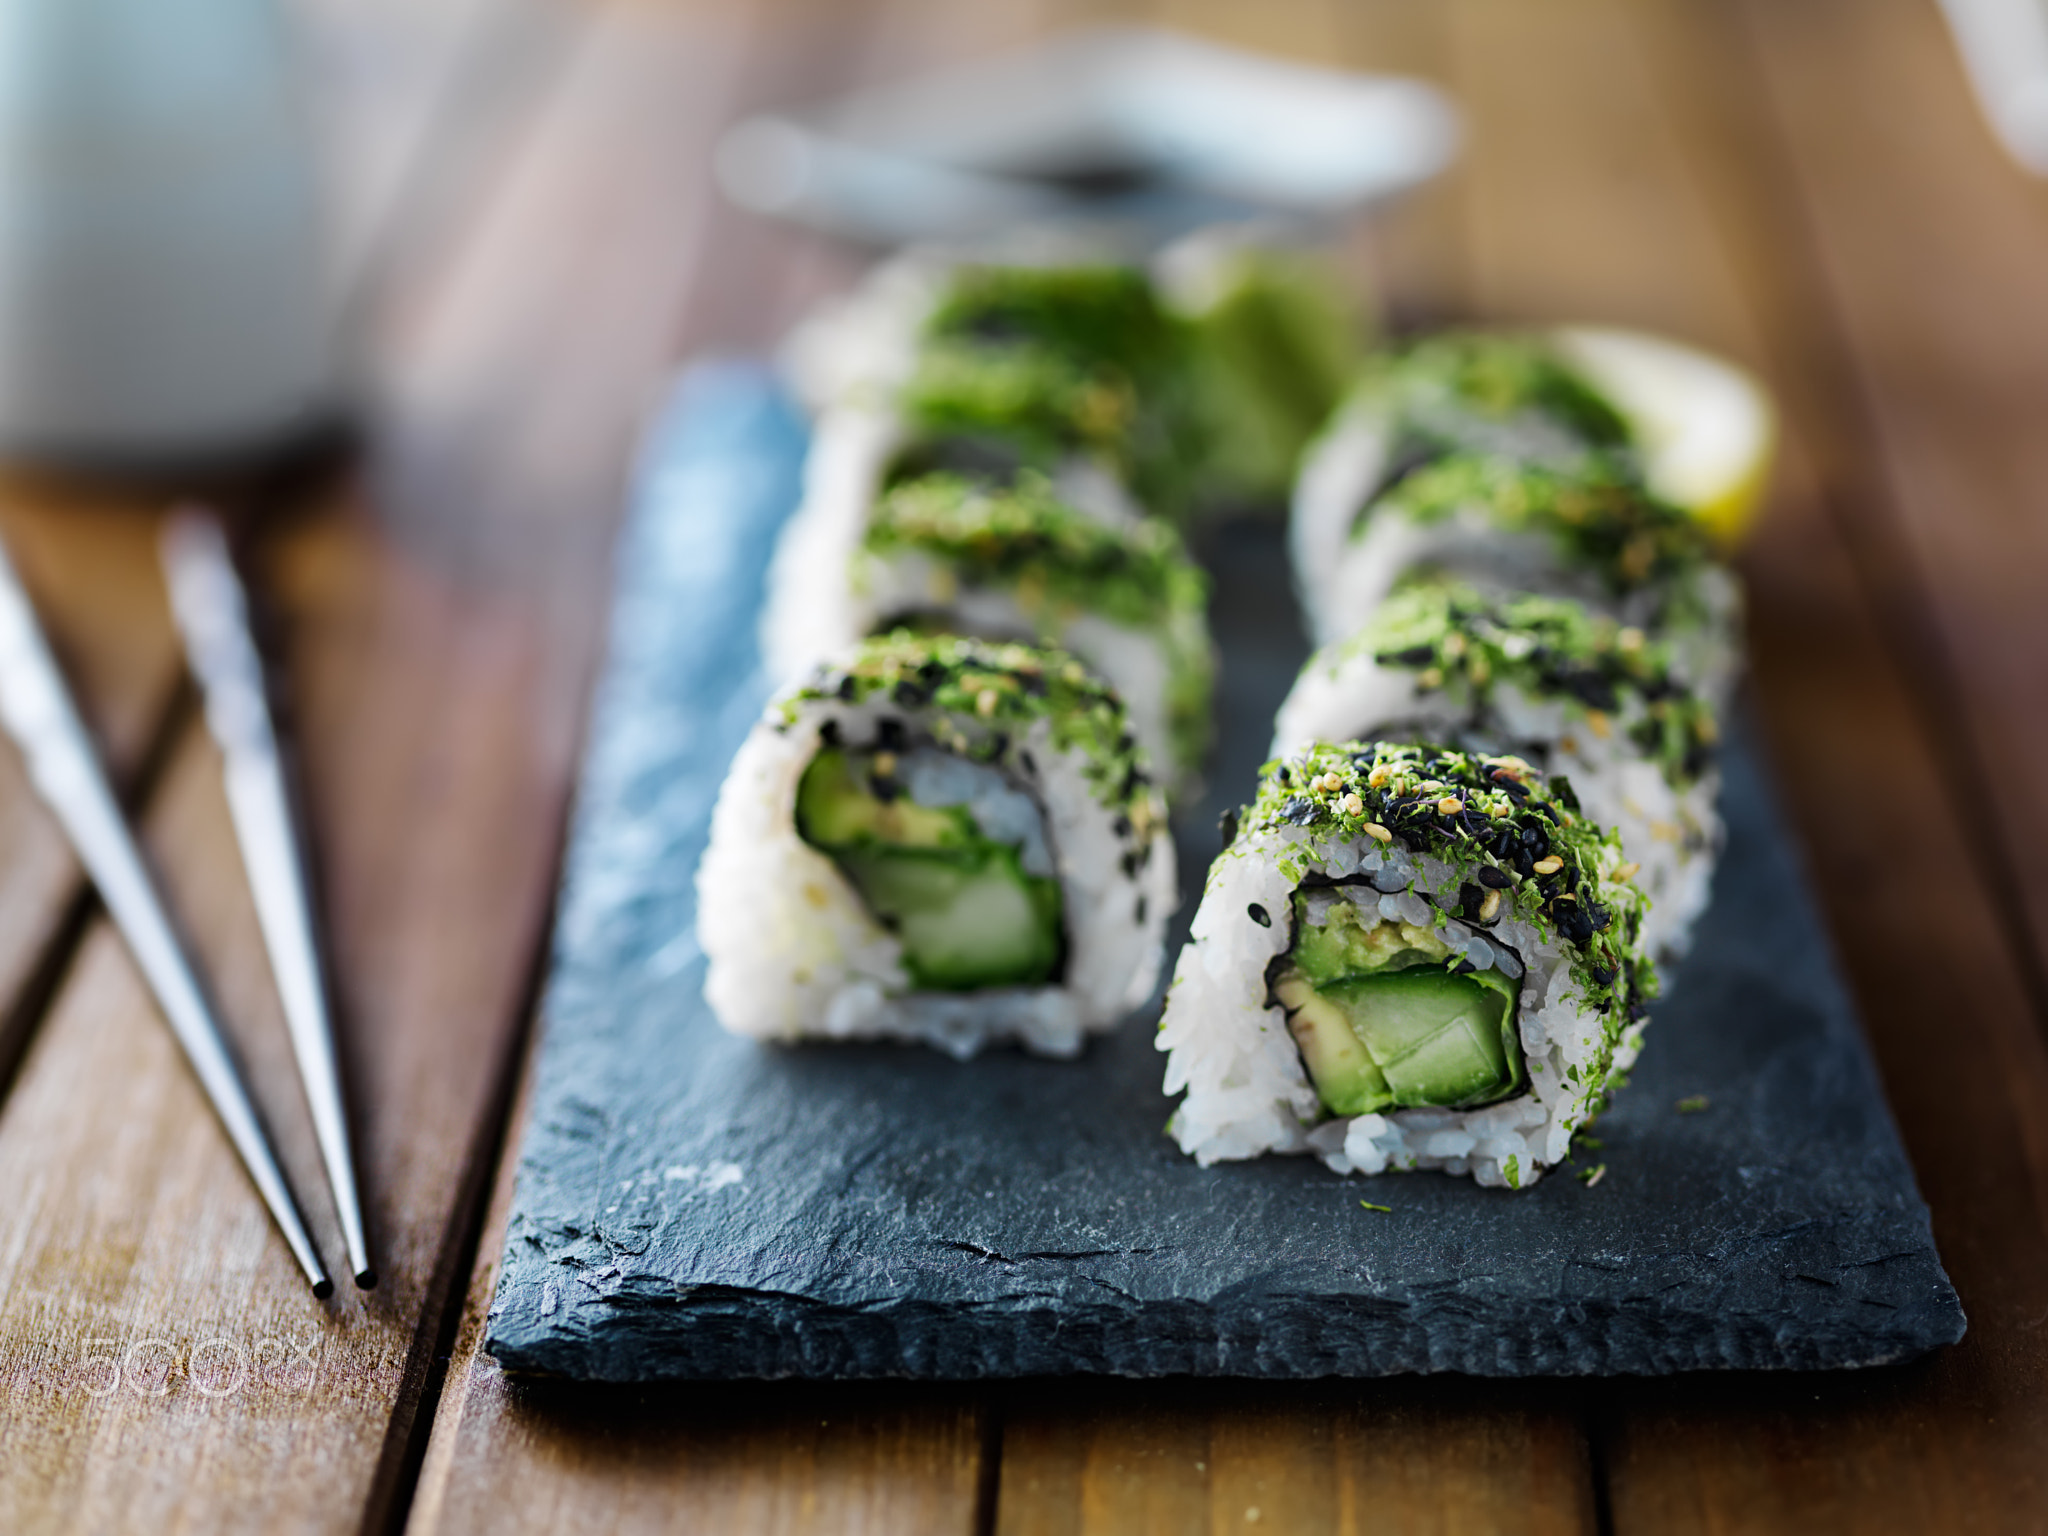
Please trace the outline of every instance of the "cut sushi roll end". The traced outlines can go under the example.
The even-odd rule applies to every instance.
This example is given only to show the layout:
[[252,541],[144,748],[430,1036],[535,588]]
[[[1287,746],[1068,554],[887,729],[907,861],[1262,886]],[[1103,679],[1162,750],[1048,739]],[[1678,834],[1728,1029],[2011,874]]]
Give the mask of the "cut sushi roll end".
[[1568,783],[1545,779],[1524,761],[1420,745],[1318,744],[1267,767],[1257,799],[1211,870],[1190,943],[1181,953],[1157,1045],[1169,1054],[1166,1092],[1187,1092],[1168,1129],[1200,1162],[1311,1150],[1339,1172],[1436,1167],[1486,1184],[1524,1187],[1562,1159],[1637,1051],[1657,975],[1639,940],[1645,904],[1614,836],[1579,813]]
[[923,1041],[963,1058],[1000,1039],[1051,1055],[1075,1054],[1087,1033],[1111,1027],[1154,993],[1177,882],[1163,808],[1116,695],[1067,654],[1023,645],[897,632],[869,640],[776,699],[743,745],[722,787],[698,881],[698,935],[708,961],[705,996],[727,1030],[763,1039],[887,1038]]

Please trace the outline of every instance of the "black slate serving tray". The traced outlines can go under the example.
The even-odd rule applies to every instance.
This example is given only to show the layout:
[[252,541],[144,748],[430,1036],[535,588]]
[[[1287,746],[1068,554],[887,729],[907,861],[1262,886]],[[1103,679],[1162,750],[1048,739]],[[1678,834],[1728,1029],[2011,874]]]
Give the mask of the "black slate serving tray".
[[[1452,1370],[1497,1376],[1865,1366],[1902,1359],[1960,1338],[1965,1324],[1792,847],[1742,732],[1727,755],[1728,849],[1693,958],[1669,983],[1633,1084],[1598,1127],[1605,1174],[1591,1186],[1566,1169],[1519,1195],[1431,1174],[1342,1179],[1306,1157],[1198,1168],[1168,1142],[1151,1018],[1140,1018],[1072,1064],[997,1052],[963,1065],[923,1049],[883,1046],[766,1047],[723,1034],[702,1002],[692,879],[725,765],[765,700],[753,633],[772,538],[797,496],[804,427],[760,370],[725,364],[688,375],[655,430],[623,547],[610,665],[598,702],[545,1006],[545,1035],[487,1348],[509,1369],[599,1380],[754,1377],[981,1377],[1082,1372],[1298,1377]],[[1276,530],[1246,524],[1211,536],[1223,670],[1218,789],[1181,832],[1185,887],[1193,891],[1216,846],[1216,810],[1248,789],[1275,709],[1304,653]]]

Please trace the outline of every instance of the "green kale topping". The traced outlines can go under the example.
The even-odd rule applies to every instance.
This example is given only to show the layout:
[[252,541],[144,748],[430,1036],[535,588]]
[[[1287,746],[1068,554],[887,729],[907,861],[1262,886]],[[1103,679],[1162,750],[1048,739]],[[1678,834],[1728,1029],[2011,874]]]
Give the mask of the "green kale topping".
[[1568,564],[1597,573],[1617,593],[1692,572],[1715,557],[1708,535],[1695,517],[1650,492],[1640,455],[1620,415],[1602,396],[1550,353],[1537,338],[1452,332],[1384,353],[1368,367],[1358,394],[1378,401],[1390,419],[1392,434],[1386,471],[1360,510],[1358,530],[1384,509],[1427,523],[1471,507],[1507,530],[1548,536]]
[[784,727],[795,725],[804,704],[833,698],[851,704],[883,698],[906,711],[934,711],[929,728],[938,746],[964,757],[992,764],[1006,759],[1032,725],[1046,721],[1055,750],[1080,754],[1083,771],[1099,803],[1126,815],[1142,839],[1158,824],[1159,809],[1143,754],[1129,731],[1120,698],[1076,659],[1059,650],[948,635],[923,635],[902,628],[864,641],[843,664],[826,667],[810,682],[783,696],[779,711]]
[[1568,697],[1585,708],[1589,728],[1604,735],[1610,716],[1637,702],[1641,713],[1629,727],[1636,746],[1677,787],[1695,780],[1711,762],[1720,736],[1714,713],[1674,672],[1669,646],[1570,600],[1530,594],[1491,598],[1459,582],[1421,578],[1400,587],[1376,612],[1365,628],[1333,651],[1336,662],[1364,652],[1382,664],[1414,671],[1423,690],[1442,690],[1478,709],[1496,686],[1511,684],[1533,696]]
[[1056,642],[1076,613],[1092,613],[1123,626],[1155,633],[1164,646],[1169,663],[1168,706],[1176,754],[1186,765],[1198,762],[1208,739],[1214,660],[1207,629],[1207,575],[1190,559],[1178,530],[1160,519],[1145,519],[1129,529],[1111,527],[1064,504],[1043,475],[1027,470],[1005,487],[979,483],[951,474],[932,474],[894,486],[880,499],[865,537],[865,548],[879,556],[911,551],[928,554],[950,568],[965,585],[1007,589],[1044,642]]
[[1178,513],[1192,495],[1201,432],[1190,363],[1192,341],[1188,325],[1162,308],[1146,275],[1134,268],[1104,265],[1055,267],[968,266],[958,269],[927,322],[915,369],[900,398],[916,439],[905,458],[911,468],[948,461],[941,445],[948,439],[992,439],[1009,444],[1026,464],[1048,469],[1062,455],[1079,451],[1104,461],[1153,510]]
[[1626,448],[1632,437],[1622,416],[1599,391],[1563,362],[1538,336],[1451,330],[1382,352],[1368,366],[1364,387],[1385,389],[1397,395],[1410,430],[1437,438],[1443,448],[1487,447],[1499,440],[1501,426],[1519,427],[1533,435],[1553,436],[1594,448]]

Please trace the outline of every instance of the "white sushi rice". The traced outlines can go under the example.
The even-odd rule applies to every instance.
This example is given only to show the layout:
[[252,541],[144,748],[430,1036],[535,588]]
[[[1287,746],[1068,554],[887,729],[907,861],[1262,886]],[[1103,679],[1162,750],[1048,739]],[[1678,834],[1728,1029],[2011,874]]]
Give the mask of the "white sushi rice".
[[[1346,886],[1347,899],[1376,903],[1383,919],[1421,925],[1434,922],[1428,897],[1447,891],[1452,911],[1459,882],[1446,862],[1371,841],[1349,842],[1311,829],[1287,827],[1243,835],[1212,866],[1191,936],[1177,964],[1156,1046],[1168,1055],[1164,1092],[1187,1094],[1168,1126],[1178,1145],[1204,1165],[1272,1153],[1312,1152],[1337,1173],[1436,1168],[1490,1186],[1526,1187],[1567,1155],[1574,1132],[1597,1108],[1610,1070],[1625,1070],[1640,1049],[1640,1026],[1631,1026],[1610,1055],[1602,1016],[1584,1010],[1564,939],[1544,939],[1510,899],[1496,922],[1482,929],[1446,915],[1436,932],[1467,960],[1523,971],[1516,1021],[1528,1071],[1528,1091],[1500,1103],[1472,1110],[1416,1108],[1348,1117],[1326,1117],[1280,1006],[1268,1000],[1268,968],[1292,946],[1292,896],[1300,883],[1277,867],[1288,856],[1310,877],[1363,881],[1368,889]],[[1263,925],[1250,914],[1254,906],[1269,916]]]
[[1705,565],[1685,578],[1683,590],[1654,583],[1617,597],[1595,573],[1562,563],[1551,539],[1540,533],[1502,529],[1482,508],[1469,507],[1423,522],[1383,505],[1358,526],[1367,499],[1381,480],[1393,441],[1393,423],[1380,400],[1355,396],[1311,447],[1297,479],[1289,527],[1291,561],[1299,596],[1318,646],[1339,642],[1365,624],[1405,574],[1427,567],[1446,571],[1489,593],[1535,592],[1572,599],[1621,622],[1652,630],[1672,648],[1674,670],[1719,712],[1728,702],[1740,672],[1742,608],[1739,582],[1720,565]]
[[1412,669],[1381,664],[1362,646],[1329,647],[1309,660],[1278,714],[1270,757],[1284,756],[1315,741],[1427,740],[1472,751],[1520,755],[1547,774],[1567,776],[1588,818],[1619,833],[1627,858],[1640,866],[1633,882],[1652,902],[1642,928],[1642,945],[1659,959],[1677,959],[1689,949],[1693,927],[1707,904],[1724,830],[1717,809],[1720,775],[1713,767],[1683,785],[1673,785],[1658,764],[1642,758],[1632,736],[1646,712],[1641,697],[1622,689],[1620,709],[1610,714],[1589,710],[1580,700],[1564,695],[1536,696],[1509,682],[1495,685],[1482,709],[1444,689],[1421,689]]
[[[929,744],[934,711],[907,711],[876,700],[857,702],[804,700],[793,723],[784,725],[779,704],[755,726],[731,766],[714,813],[710,843],[697,875],[699,938],[710,964],[704,994],[727,1030],[762,1039],[895,1039],[923,1042],[964,1060],[995,1041],[1014,1041],[1041,1055],[1073,1056],[1088,1033],[1109,1029],[1153,995],[1163,962],[1165,926],[1178,891],[1173,853],[1160,810],[1149,832],[1133,832],[1119,809],[1103,804],[1084,775],[1084,758],[1054,747],[1051,722],[1041,719],[1006,752],[1000,772],[958,759]],[[1026,867],[1058,875],[1064,900],[1065,968],[1059,984],[950,993],[913,990],[902,963],[902,945],[876,918],[830,857],[804,842],[794,825],[797,784],[820,746],[827,721],[849,745],[873,742],[884,720],[900,721],[910,744],[907,791],[922,804],[967,805],[986,833],[1021,846]],[[1136,846],[1148,850],[1133,874],[1120,861]]]

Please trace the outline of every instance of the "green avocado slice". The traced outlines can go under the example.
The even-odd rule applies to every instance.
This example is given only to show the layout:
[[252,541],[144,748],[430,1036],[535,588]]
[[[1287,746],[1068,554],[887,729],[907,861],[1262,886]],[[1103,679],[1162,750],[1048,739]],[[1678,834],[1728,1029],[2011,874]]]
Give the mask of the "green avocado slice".
[[817,754],[800,781],[795,805],[798,834],[832,858],[880,922],[902,941],[905,970],[920,990],[965,991],[988,987],[1043,984],[1057,976],[1064,952],[1063,899],[1058,880],[1025,872],[1018,848],[987,839],[964,807],[925,807],[898,791],[875,794],[875,754],[854,754],[828,747]]
[[877,842],[894,846],[924,848],[964,848],[974,843],[980,834],[964,807],[927,808],[896,792],[885,799],[873,793],[873,754],[863,754],[861,762],[840,748],[825,748],[816,755],[799,782],[795,813],[799,834],[813,846],[829,850]]

